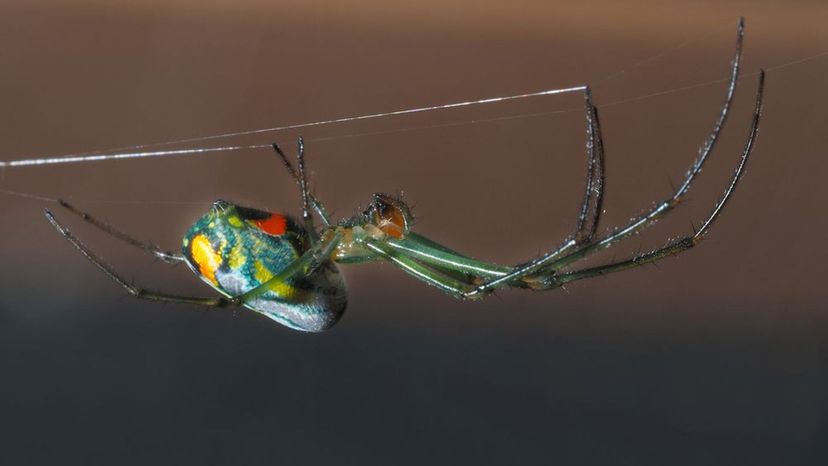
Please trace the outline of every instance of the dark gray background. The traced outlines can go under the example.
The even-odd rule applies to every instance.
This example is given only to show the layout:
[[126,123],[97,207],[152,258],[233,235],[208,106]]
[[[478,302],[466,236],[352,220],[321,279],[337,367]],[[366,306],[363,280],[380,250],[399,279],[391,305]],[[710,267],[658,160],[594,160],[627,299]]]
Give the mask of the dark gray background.
[[[654,266],[545,293],[506,291],[483,303],[460,303],[384,264],[343,268],[349,284],[350,308],[336,329],[321,335],[296,334],[248,311],[208,311],[186,306],[150,304],[131,300],[62,241],[41,215],[48,203],[0,195],[0,462],[7,464],[377,464],[469,463],[486,464],[823,464],[828,407],[825,211],[827,58],[768,72],[766,113],[754,159],[732,203],[701,248]],[[3,160],[62,154],[592,83],[605,128],[608,174],[606,226],[621,223],[667,193],[680,178],[709,130],[724,95],[724,83],[694,86],[726,77],[739,14],[747,17],[744,75],[722,143],[687,202],[666,221],[589,262],[594,264],[661,244],[697,225],[725,185],[746,136],[758,67],[769,68],[828,50],[824,1],[658,2],[435,1],[398,3],[140,1],[5,2],[0,7],[0,156]],[[418,216],[417,231],[475,256],[509,263],[522,261],[556,245],[573,227],[584,174],[582,99],[575,94],[304,130],[315,191],[340,215],[349,215],[375,191],[404,191]],[[297,190],[271,153],[257,152],[4,170],[0,188],[68,199],[142,238],[176,249],[187,226],[217,198],[296,214]],[[76,232],[136,283],[179,293],[210,294],[188,270],[160,264],[63,214]],[[291,148],[296,131],[208,143],[266,143],[276,140]],[[559,110],[563,113],[474,124],[449,124]],[[637,97],[690,87],[645,99]]]

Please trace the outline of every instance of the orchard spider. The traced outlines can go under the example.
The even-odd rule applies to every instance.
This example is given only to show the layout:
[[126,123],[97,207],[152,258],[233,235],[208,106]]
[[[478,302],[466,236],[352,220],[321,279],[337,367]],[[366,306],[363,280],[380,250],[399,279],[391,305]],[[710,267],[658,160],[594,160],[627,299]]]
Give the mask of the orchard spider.
[[[744,23],[740,20],[725,102],[709,134],[680,186],[667,198],[629,222],[602,235],[596,235],[602,211],[604,180],[604,152],[598,113],[588,88],[584,87],[587,136],[587,184],[574,233],[558,247],[533,260],[512,267],[475,260],[436,243],[410,230],[413,218],[406,204],[397,197],[375,193],[366,211],[333,224],[322,203],[309,192],[305,169],[303,140],[299,137],[296,169],[277,144],[272,146],[300,188],[303,209],[301,224],[287,216],[244,207],[218,199],[209,212],[195,222],[183,238],[182,255],[166,251],[132,237],[60,200],[60,205],[100,229],[169,263],[185,262],[199,277],[224,296],[209,298],[187,297],[149,291],[132,285],[81,242],[46,209],[46,216],[62,236],[103,272],[135,297],[156,301],[199,304],[214,307],[245,306],[291,328],[314,333],[330,328],[342,315],[346,305],[346,289],[335,263],[354,264],[380,260],[390,262],[409,274],[459,299],[480,299],[500,288],[509,287],[542,290],[557,288],[569,282],[641,266],[690,249],[709,231],[738,184],[755,142],[762,108],[764,73],[760,73],[751,129],[736,169],[718,202],[697,231],[654,250],[613,263],[571,270],[566,267],[641,230],[659,220],[682,200],[715,146],[731,106],[739,73]],[[321,230],[315,226],[313,209],[323,224]]]

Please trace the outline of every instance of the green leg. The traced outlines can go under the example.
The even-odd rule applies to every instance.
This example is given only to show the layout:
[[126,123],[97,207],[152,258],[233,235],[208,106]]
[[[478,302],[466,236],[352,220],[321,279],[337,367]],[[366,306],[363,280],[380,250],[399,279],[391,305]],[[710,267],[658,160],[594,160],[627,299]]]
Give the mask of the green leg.
[[252,289],[233,299],[238,300],[243,304],[244,303],[257,298],[266,293],[275,289],[280,285],[297,276],[305,276],[309,275],[322,264],[331,259],[332,253],[341,240],[341,233],[336,233],[332,238],[320,241],[276,275],[266,282],[257,287]]
[[[669,198],[658,204],[648,212],[634,219],[628,224],[595,241],[590,241],[582,246],[574,239],[555,250],[525,265],[518,267],[510,274],[479,286],[476,292],[485,292],[504,285],[509,280],[524,278],[528,281],[542,280],[554,274],[565,266],[583,258],[593,252],[607,247],[653,224],[678,205],[690,188],[714,148],[731,107],[739,74],[743,33],[743,25],[740,20],[737,36],[737,45],[735,55],[731,65],[731,73],[724,104],[721,108],[712,130],[702,146],[697,157],[687,173],[682,183]],[[751,131],[751,141],[756,132],[758,123],[758,113],[761,107],[763,75],[761,75],[754,118],[754,126]]]
[[[648,213],[634,220],[623,228],[618,229],[595,242],[591,243],[548,265],[550,273],[583,258],[590,253],[605,248],[651,224],[671,210],[689,188],[692,177],[696,175],[701,168],[702,160],[698,160],[691,169],[684,183],[669,200],[660,204]],[[705,223],[700,231],[706,231],[712,221],[716,219],[721,209],[729,198],[736,184],[742,175],[744,167],[751,153],[758,131],[763,106],[764,80],[765,76],[764,71],[760,71],[751,127],[737,168],[728,186],[714,211]],[[713,147],[711,143],[703,148]]]
[[367,247],[376,253],[382,258],[392,263],[407,273],[459,299],[466,299],[467,293],[474,289],[474,285],[452,277],[433,268],[425,265],[402,251],[394,249],[388,245],[380,242],[371,241],[364,243]]
[[[513,267],[488,264],[466,258],[448,249],[441,254],[427,249],[435,244],[424,244],[407,250],[413,255],[417,255],[419,259],[432,265],[453,270],[462,270],[467,273],[476,274],[487,281],[465,296],[474,297],[479,294],[484,295],[498,287],[509,286],[533,287],[525,278],[541,270],[551,262],[578,245],[592,241],[600,220],[602,209],[604,178],[604,150],[600,124],[597,110],[592,102],[591,91],[587,88],[585,92],[585,110],[587,134],[587,179],[581,208],[579,212],[575,233],[558,248],[533,261]],[[437,248],[445,249],[437,244]]]
[[414,258],[418,261],[446,272],[459,273],[488,280],[494,279],[506,275],[512,271],[511,267],[479,261],[460,254],[413,232],[409,232],[404,239],[389,239],[385,241],[389,247],[401,254]]
[[556,288],[570,282],[592,277],[601,276],[611,273],[626,270],[655,262],[670,256],[678,254],[687,250],[696,245],[699,240],[698,236],[690,236],[670,243],[663,247],[647,253],[636,256],[628,260],[587,268],[550,277],[549,286],[540,289],[547,289]]
[[750,132],[737,167],[727,187],[698,231],[691,235],[672,242],[661,248],[639,255],[627,260],[612,263],[559,274],[551,274],[546,277],[536,277],[541,281],[546,280],[547,285],[544,289],[559,287],[566,283],[574,281],[629,269],[655,262],[691,249],[707,234],[714,223],[719,217],[725,206],[730,199],[737,185],[744,173],[744,169],[751,154],[756,138],[761,117],[764,82],[764,72],[760,70],[758,89]]

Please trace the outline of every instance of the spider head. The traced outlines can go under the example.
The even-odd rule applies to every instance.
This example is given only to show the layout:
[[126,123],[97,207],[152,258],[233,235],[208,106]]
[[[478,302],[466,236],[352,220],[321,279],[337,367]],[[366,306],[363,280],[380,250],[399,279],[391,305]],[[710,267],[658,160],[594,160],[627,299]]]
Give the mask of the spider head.
[[382,232],[391,237],[399,239],[404,237],[413,222],[413,217],[409,208],[405,202],[400,198],[382,193],[375,193],[371,202],[363,214],[366,222],[374,225],[379,228]]

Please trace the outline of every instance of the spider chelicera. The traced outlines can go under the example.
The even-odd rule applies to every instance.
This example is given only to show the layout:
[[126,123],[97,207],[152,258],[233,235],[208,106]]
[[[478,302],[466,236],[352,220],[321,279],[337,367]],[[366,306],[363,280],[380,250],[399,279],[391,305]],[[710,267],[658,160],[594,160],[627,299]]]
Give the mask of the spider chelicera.
[[[97,267],[135,297],[162,302],[189,303],[221,308],[245,306],[293,329],[310,332],[324,331],[334,325],[344,312],[347,300],[344,282],[335,264],[352,264],[386,260],[419,279],[459,299],[480,299],[503,287],[546,290],[560,287],[566,283],[648,264],[693,248],[706,234],[729,199],[741,177],[755,142],[762,108],[764,72],[760,72],[751,128],[737,167],[718,202],[697,231],[654,250],[616,262],[573,270],[569,266],[596,251],[604,249],[656,222],[682,200],[714,148],[731,106],[739,73],[744,23],[740,21],[726,98],[713,127],[682,182],[671,195],[625,225],[596,236],[602,211],[604,184],[604,152],[598,113],[588,88],[584,90],[587,137],[587,184],[574,233],[555,249],[528,262],[511,267],[479,261],[442,246],[411,230],[412,214],[402,199],[386,194],[375,194],[366,211],[333,224],[322,203],[309,192],[305,169],[303,140],[299,137],[296,168],[275,143],[273,147],[300,188],[303,209],[301,224],[285,215],[243,207],[219,199],[183,236],[182,254],[168,252],[126,234],[61,200],[59,205],[111,235],[171,263],[185,262],[203,280],[224,296],[204,298],[157,293],[132,285],[88,248],[46,209],[46,216],[63,236]],[[323,225],[317,229],[311,211],[315,211]]]

